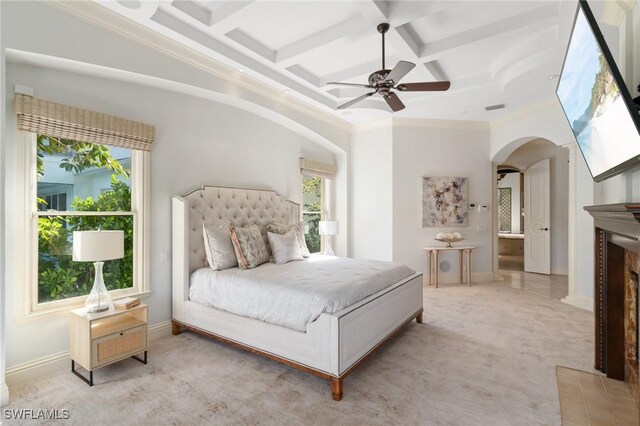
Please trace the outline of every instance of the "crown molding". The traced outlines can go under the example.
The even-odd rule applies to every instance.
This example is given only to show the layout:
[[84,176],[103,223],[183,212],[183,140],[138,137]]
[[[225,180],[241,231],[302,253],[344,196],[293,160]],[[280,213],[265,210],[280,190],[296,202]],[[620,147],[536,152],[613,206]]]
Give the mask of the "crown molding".
[[233,85],[239,86],[303,113],[313,118],[349,132],[352,128],[352,123],[291,95],[284,97],[282,91],[244,73],[239,74],[235,69],[193,49],[171,39],[91,1],[75,1],[53,0],[45,3],[49,6],[96,26],[106,29],[166,55],[208,72]]
[[353,132],[359,132],[373,129],[377,129],[387,127],[392,127],[393,123],[393,118],[385,118],[385,119],[361,123],[353,124],[352,129]]
[[359,132],[374,129],[389,127],[393,128],[398,127],[422,128],[445,129],[453,129],[482,130],[489,131],[490,127],[488,122],[478,121],[447,120],[437,119],[428,119],[397,117],[393,117],[375,121],[356,124],[353,125],[353,132]]
[[533,113],[543,110],[555,105],[558,105],[558,100],[554,97],[546,101],[541,102],[525,109],[503,118],[489,122],[490,127],[495,127],[518,119],[527,117]]
[[490,130],[489,122],[479,121],[450,120],[436,119],[429,119],[409,118],[399,117],[397,118],[393,118],[393,125],[403,127],[426,128],[453,129],[463,129],[486,130]]

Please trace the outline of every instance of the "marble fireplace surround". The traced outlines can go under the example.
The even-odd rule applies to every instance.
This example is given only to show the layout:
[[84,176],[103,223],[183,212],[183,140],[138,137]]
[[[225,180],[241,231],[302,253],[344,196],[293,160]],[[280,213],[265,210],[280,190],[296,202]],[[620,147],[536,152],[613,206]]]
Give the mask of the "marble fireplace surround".
[[640,272],[640,203],[623,203],[584,207],[594,217],[595,233],[595,292],[594,296],[595,332],[595,368],[601,371],[611,378],[622,380],[626,382],[636,403],[640,408],[640,384],[638,346],[640,339],[638,324],[638,276]]

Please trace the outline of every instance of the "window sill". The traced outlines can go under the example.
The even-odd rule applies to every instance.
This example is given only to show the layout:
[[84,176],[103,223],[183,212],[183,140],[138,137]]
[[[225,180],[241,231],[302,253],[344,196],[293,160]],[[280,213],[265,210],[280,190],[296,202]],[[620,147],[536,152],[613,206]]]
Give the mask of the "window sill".
[[[15,325],[22,325],[35,323],[63,318],[67,318],[71,310],[84,307],[84,301],[60,307],[37,311],[33,311],[27,314],[15,318]],[[132,293],[124,295],[119,295],[118,298],[125,297],[138,297],[142,300],[146,299],[151,295],[151,291],[141,291],[143,292]]]

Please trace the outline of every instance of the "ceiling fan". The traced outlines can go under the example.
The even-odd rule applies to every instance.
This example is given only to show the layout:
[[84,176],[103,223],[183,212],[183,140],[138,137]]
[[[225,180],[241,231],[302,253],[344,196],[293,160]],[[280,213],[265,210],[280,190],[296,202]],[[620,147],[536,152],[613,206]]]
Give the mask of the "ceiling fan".
[[382,36],[382,69],[374,72],[368,78],[369,84],[360,84],[344,82],[328,82],[327,84],[369,88],[375,90],[360,96],[348,102],[337,107],[339,109],[345,109],[373,95],[377,94],[382,95],[389,106],[394,112],[399,111],[405,108],[404,104],[393,90],[404,91],[445,91],[449,89],[450,85],[450,81],[423,82],[419,82],[398,84],[401,79],[415,67],[415,64],[407,61],[399,61],[397,65],[391,70],[385,68],[385,34],[390,28],[389,23],[382,23],[377,26],[377,30]]

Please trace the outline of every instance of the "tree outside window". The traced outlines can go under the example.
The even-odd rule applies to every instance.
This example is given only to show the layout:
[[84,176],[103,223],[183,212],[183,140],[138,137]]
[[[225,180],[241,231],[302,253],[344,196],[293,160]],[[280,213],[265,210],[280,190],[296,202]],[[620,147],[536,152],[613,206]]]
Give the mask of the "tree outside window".
[[319,233],[319,223],[322,217],[322,198],[323,178],[312,176],[303,176],[303,217],[305,228],[305,237],[308,249],[312,253],[316,253],[321,251],[321,241]]
[[93,230],[123,230],[125,237],[125,255],[123,259],[112,260],[104,264],[104,279],[109,290],[133,287],[134,216],[132,211],[131,184],[130,180],[132,151],[127,149],[38,135],[36,140],[37,146],[37,176],[38,280],[38,303],[50,302],[88,294],[93,284],[94,269],[85,262],[72,262],[72,231]]

